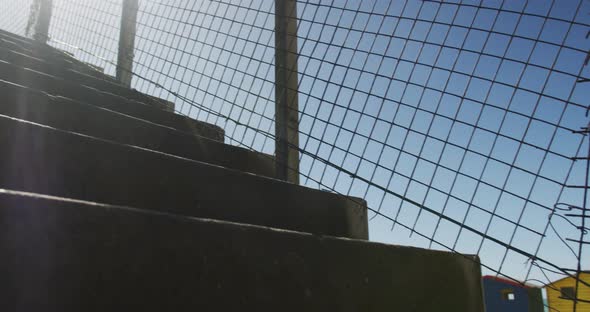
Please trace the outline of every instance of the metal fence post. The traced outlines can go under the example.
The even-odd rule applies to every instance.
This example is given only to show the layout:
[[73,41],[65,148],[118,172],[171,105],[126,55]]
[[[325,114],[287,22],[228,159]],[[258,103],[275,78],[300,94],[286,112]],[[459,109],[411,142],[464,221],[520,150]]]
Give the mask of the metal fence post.
[[124,0],[122,6],[122,10],[120,31],[118,55],[118,60],[117,64],[116,77],[119,82],[128,87],[130,87],[132,78],[135,40],[137,16],[138,15],[139,5],[138,0]]
[[299,133],[298,128],[299,124],[298,117],[298,67],[297,62],[298,58],[297,33],[297,0],[275,0],[275,87],[275,102],[276,168],[277,178],[293,183],[299,184]]
[[31,6],[29,17],[26,28],[26,35],[31,37],[37,41],[44,44],[48,42],[49,36],[49,30],[52,12],[53,4],[53,0],[34,0]]

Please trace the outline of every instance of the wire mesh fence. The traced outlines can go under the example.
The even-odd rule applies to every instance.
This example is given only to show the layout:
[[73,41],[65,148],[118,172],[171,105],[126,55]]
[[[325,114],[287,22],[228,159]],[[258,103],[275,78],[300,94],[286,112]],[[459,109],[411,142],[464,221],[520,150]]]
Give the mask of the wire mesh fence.
[[[588,139],[582,128],[588,126],[588,68],[585,64],[590,46],[590,1],[510,0],[405,1],[351,0],[298,0],[297,5],[298,76],[300,177],[301,184],[366,199],[372,216],[370,226],[372,240],[480,255],[484,271],[539,285],[588,269],[588,250],[583,248],[588,226],[584,224],[586,210]],[[275,149],[275,13],[274,0],[139,0],[132,86],[140,91],[174,102],[179,113],[223,127],[229,143],[272,154]],[[115,75],[122,0],[55,0],[49,43]],[[1,0],[0,27],[22,35],[30,2]]]
[[14,1],[2,0],[0,3],[2,9],[0,13],[0,19],[2,22],[1,29],[23,36],[25,36],[31,7],[33,0]]

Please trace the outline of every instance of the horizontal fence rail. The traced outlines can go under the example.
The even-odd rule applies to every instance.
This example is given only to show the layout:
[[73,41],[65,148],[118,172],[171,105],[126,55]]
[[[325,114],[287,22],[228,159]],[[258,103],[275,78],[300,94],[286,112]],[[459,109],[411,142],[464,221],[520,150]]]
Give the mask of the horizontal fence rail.
[[[448,1],[296,0],[291,14],[279,20],[273,0],[139,0],[136,19],[132,68],[118,67],[132,73],[131,87],[175,103],[177,112],[224,127],[228,142],[272,155],[281,149],[275,143],[286,144],[281,150],[300,156],[298,163],[276,156],[279,164],[288,165],[303,185],[366,199],[371,213],[370,234],[372,240],[480,255],[484,272],[539,285],[588,270],[587,230],[588,148],[589,69],[587,65],[590,46],[590,2],[582,0],[562,1],[520,0],[502,1],[464,0]],[[54,0],[48,43],[116,76],[124,0]],[[0,27],[19,34],[25,33],[31,2],[1,0]],[[295,139],[283,140],[279,130],[296,133]],[[297,77],[286,78],[275,73],[281,70],[295,72]],[[294,116],[291,122],[275,124],[285,113]]]

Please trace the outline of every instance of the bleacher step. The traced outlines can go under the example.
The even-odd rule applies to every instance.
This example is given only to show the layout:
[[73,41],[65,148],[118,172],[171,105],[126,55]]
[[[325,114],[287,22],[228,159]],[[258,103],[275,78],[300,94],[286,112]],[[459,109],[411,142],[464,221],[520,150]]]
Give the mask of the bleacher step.
[[444,252],[319,236],[248,225],[151,213],[138,210],[0,190],[0,227],[3,233],[0,237],[0,302],[4,311],[86,312],[99,311],[178,311],[348,311],[483,312],[480,268],[477,258]]
[[74,101],[61,97],[53,97],[41,92],[7,82],[0,81],[0,114],[37,123],[59,129],[117,142],[149,149],[208,163],[238,170],[275,178],[275,166],[271,155],[267,155],[226,144],[203,137],[193,135],[92,105]]
[[[94,76],[79,72],[75,69],[73,64],[59,58],[43,59],[43,53],[35,53],[31,55],[20,53],[4,48],[0,47],[0,60],[4,61],[19,67],[27,68],[53,76],[58,77],[73,82],[123,97],[129,100],[137,101],[152,106],[162,108],[162,103],[157,101],[152,97],[146,95],[135,90],[130,89],[116,82],[109,79],[102,79]],[[102,75],[106,78],[108,76]]]
[[75,58],[69,53],[52,47],[46,44],[42,44],[33,40],[0,30],[0,46],[21,53],[42,58],[50,62],[55,62],[63,64],[75,69],[85,74],[95,76],[95,77],[107,80],[116,81],[113,77],[106,75],[91,64],[85,63]]
[[46,92],[51,95],[62,96],[77,101],[87,103],[166,126],[185,132],[197,134],[215,140],[220,141],[224,141],[224,131],[217,126],[194,120],[184,116],[169,112],[135,101],[129,100],[123,97],[86,86],[54,76],[17,66],[0,60],[0,79],[5,81],[24,86],[33,89]]
[[0,117],[0,187],[10,189],[118,205],[122,205],[183,215],[232,221],[334,236],[366,239],[368,235],[367,212],[363,204],[336,194],[310,189],[276,180],[157,152],[89,137],[3,116]]

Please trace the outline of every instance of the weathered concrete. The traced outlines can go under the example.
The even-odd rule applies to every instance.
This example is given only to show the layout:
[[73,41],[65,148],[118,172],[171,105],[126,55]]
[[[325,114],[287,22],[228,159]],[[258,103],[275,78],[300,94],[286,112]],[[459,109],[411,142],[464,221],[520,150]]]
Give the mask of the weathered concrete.
[[175,106],[176,106],[174,102],[155,97],[149,96],[147,95],[150,99],[149,103],[153,106],[157,107],[163,110],[170,112],[174,112],[175,110]]
[[0,29],[0,39],[4,39],[17,40],[21,42],[23,42],[27,44],[34,44],[38,43],[38,42],[31,38],[24,37],[8,31],[3,29]]
[[49,40],[49,30],[53,8],[53,0],[33,0],[30,7],[29,17],[26,28],[25,32],[37,41],[44,44]]
[[0,79],[34,89],[46,92],[52,95],[63,96],[78,101],[94,105],[166,126],[182,131],[190,133],[194,133],[214,140],[223,141],[224,137],[224,131],[220,128],[214,125],[194,120],[190,118],[161,110],[150,106],[140,102],[129,100],[123,97],[111,93],[81,85],[75,82],[28,69],[16,66],[0,60]]
[[367,219],[366,208],[345,197],[254,175],[151,151],[113,143],[37,125],[0,116],[0,187],[4,188],[141,208],[191,216],[212,218],[342,237],[367,238]]
[[135,43],[137,24],[137,19],[139,8],[139,0],[123,0],[122,5],[119,41],[118,55],[116,75],[119,82],[126,87],[130,87],[133,75],[133,64],[135,47]]
[[96,77],[105,80],[116,82],[114,77],[104,74],[104,68],[91,64],[85,63],[74,58],[72,55],[65,51],[61,51],[51,47],[38,44],[34,45],[25,41],[12,38],[3,36],[2,32],[0,30],[0,48],[24,55],[35,58],[41,59],[47,63],[63,65],[64,68],[70,68],[82,73]]
[[[4,46],[8,41],[10,47],[17,51],[25,51],[42,56],[41,58],[49,60],[56,60],[59,58],[74,63],[75,66],[80,65],[89,69],[94,69],[88,72],[95,72],[101,68],[84,62],[77,59],[70,53],[53,47],[48,45],[39,44],[37,41],[8,32],[0,29],[0,46]],[[116,81],[115,77],[106,76],[112,78],[113,81]],[[101,71],[102,76],[105,76]]]
[[275,141],[277,176],[281,179],[297,184],[299,183],[299,118],[298,89],[299,85],[298,80],[297,7],[297,0],[275,0],[275,7],[275,132],[276,137]]
[[119,113],[87,104],[72,101],[65,98],[53,97],[41,92],[17,85],[0,81],[0,114],[41,124],[60,129],[145,148],[212,164],[270,177],[274,177],[274,163],[271,155],[266,155],[198,136],[192,135]]
[[[0,78],[27,86],[32,90],[0,80],[0,187],[135,207],[128,208],[0,190],[0,311],[237,311],[483,311],[479,265],[474,257],[279,230],[256,226],[186,217],[205,217],[343,237],[368,238],[366,203],[325,192],[307,189],[283,182],[145,149],[150,148],[190,158],[208,156],[198,159],[213,163],[248,167],[249,151],[240,164],[238,149],[202,139],[196,147],[187,132],[197,126],[183,126],[184,119],[113,94],[112,80],[102,84],[79,73],[54,66],[46,56],[24,39],[14,44],[26,54],[7,53],[14,63],[0,61]],[[51,127],[7,117],[2,113],[45,124]],[[49,97],[35,88],[72,99]],[[41,72],[53,71],[56,77],[20,67],[34,67]],[[77,64],[56,54],[56,60],[63,59],[65,64]],[[102,90],[81,86],[83,79],[89,84]]]
[[171,112],[174,112],[173,105],[171,106],[163,100],[158,98],[146,95],[135,90],[130,89],[109,78],[105,75],[90,75],[76,70],[82,67],[68,61],[61,57],[52,57],[48,60],[46,56],[43,56],[43,52],[37,53],[21,53],[0,47],[0,59],[13,65],[30,69],[57,77],[96,89],[102,90],[125,98],[129,100],[138,101],[150,106]]
[[42,44],[38,42],[34,41],[30,41],[24,40],[27,38],[17,38],[5,36],[0,32],[0,46],[21,53],[28,55],[39,55],[43,58],[49,60],[55,60],[59,58],[69,61],[82,63],[76,60],[68,53],[54,48],[48,45]]
[[81,65],[72,61],[68,58],[64,56],[49,57],[41,52],[36,50],[34,51],[20,52],[13,49],[0,42],[0,59],[14,65],[18,65],[26,67],[35,66],[35,63],[42,64],[46,64],[62,71],[71,69],[88,75],[93,75],[94,77],[109,81],[114,82],[109,76],[98,71],[97,67],[93,67],[90,65]]
[[136,210],[81,203],[49,198],[39,198],[29,194],[12,194],[0,191],[0,301],[4,311],[86,311],[323,311],[483,312],[480,268],[476,258],[443,252],[319,236],[209,220],[181,218],[147,213]]
[[[139,102],[146,105],[173,113],[174,111],[174,103],[155,97],[147,95],[123,86],[112,77],[96,70],[91,65],[83,63],[60,51],[47,46],[41,45],[36,42],[7,33],[0,31],[0,59],[14,66],[27,68],[76,83],[80,84],[109,93],[117,95],[131,101]],[[218,127],[209,124],[210,131],[216,140],[223,141],[223,131]]]

